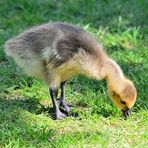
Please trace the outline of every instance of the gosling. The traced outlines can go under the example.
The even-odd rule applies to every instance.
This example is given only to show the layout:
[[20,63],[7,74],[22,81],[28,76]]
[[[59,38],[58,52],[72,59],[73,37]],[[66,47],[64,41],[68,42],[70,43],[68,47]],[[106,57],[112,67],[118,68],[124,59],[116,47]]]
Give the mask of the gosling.
[[[81,28],[75,25],[58,22],[41,25],[28,30],[21,34],[7,41],[4,47],[6,54],[14,59],[19,66],[23,68],[24,72],[30,76],[43,80],[49,86],[49,90],[53,105],[55,118],[58,119],[62,119],[68,116],[71,106],[66,103],[65,98],[65,90],[66,82],[73,77],[80,74],[91,78],[99,80],[106,79],[108,88],[108,91],[112,101],[120,109],[121,109],[125,116],[130,116],[130,110],[135,103],[137,96],[137,92],[133,82],[126,78],[123,73],[119,65],[104,52],[103,48],[96,40],[92,35]],[[58,92],[58,88],[62,89],[61,90],[60,99],[61,100],[57,99]],[[60,109],[62,107],[64,111]]]

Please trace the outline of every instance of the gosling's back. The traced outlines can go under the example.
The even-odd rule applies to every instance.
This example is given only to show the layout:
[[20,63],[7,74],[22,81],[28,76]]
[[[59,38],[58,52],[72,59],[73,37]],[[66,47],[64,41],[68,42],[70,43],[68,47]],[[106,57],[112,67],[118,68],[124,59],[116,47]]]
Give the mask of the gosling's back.
[[48,66],[48,71],[51,71],[65,63],[71,59],[77,54],[81,51],[90,55],[95,56],[99,54],[100,58],[104,52],[96,48],[98,44],[97,43],[95,39],[88,33],[81,28],[76,26],[63,23],[48,23],[50,24],[46,24],[32,28],[21,34],[7,41],[5,45],[5,51],[7,55],[13,57],[18,65],[23,68],[25,72],[29,75],[44,79],[46,77],[44,72],[46,68],[47,64]]

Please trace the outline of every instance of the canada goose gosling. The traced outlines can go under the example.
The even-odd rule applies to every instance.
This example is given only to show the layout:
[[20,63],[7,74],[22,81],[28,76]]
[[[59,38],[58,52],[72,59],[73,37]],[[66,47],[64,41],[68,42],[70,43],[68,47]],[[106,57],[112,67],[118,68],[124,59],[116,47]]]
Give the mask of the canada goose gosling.
[[[7,41],[4,48],[7,55],[12,57],[20,67],[24,69],[25,73],[29,75],[43,80],[47,83],[54,108],[55,118],[60,119],[64,118],[68,115],[60,110],[61,107],[68,113],[72,107],[65,102],[65,90],[66,82],[73,77],[80,74],[99,80],[106,79],[107,81],[109,94],[113,102],[118,108],[122,110],[125,116],[128,116],[131,108],[132,108],[136,100],[137,94],[136,89],[133,83],[125,77],[121,69],[118,64],[107,55],[100,44],[98,44],[95,38],[91,36],[91,34],[76,26],[64,23],[51,23],[38,26],[30,29],[16,37],[13,38]],[[57,100],[58,90],[59,86],[61,90],[61,95],[60,100]]]

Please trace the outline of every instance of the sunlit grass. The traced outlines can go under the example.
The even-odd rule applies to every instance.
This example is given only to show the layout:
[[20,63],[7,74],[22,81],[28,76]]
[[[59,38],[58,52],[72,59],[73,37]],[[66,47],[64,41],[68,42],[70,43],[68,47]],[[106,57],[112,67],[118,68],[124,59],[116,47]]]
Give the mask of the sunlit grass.
[[[59,147],[63,148],[68,147],[136,147],[147,148],[148,130],[148,115],[147,111],[148,83],[148,25],[147,18],[148,14],[147,7],[147,1],[141,0],[131,0],[127,1],[117,0],[94,0],[90,1],[72,0],[54,1],[48,0],[32,0],[28,1],[24,0],[4,0],[0,2],[0,90],[0,147]],[[17,67],[13,60],[6,57],[3,51],[3,46],[6,40],[18,34],[26,29],[36,25],[49,22],[50,21],[62,21],[76,24],[81,26],[95,35],[99,42],[103,43],[105,49],[111,57],[113,57],[121,66],[126,76],[133,80],[136,85],[138,92],[138,99],[136,104],[133,109],[132,117],[125,121],[120,111],[113,105],[108,96],[105,81],[99,81],[91,80],[83,76],[79,76],[69,81],[66,91],[67,101],[74,105],[73,113],[78,114],[77,118],[72,117],[59,121],[52,120],[52,104],[49,98],[48,87],[41,81],[29,77],[23,74],[22,70]]]

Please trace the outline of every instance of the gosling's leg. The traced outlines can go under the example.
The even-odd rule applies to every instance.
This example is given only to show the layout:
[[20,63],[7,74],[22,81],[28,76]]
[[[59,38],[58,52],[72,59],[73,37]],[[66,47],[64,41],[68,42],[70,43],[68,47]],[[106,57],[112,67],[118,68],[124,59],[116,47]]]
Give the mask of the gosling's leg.
[[49,90],[53,105],[55,117],[55,119],[62,119],[66,117],[67,117],[67,115],[61,112],[59,109],[57,101],[58,89],[57,88],[55,89],[50,88]]
[[66,103],[65,100],[65,93],[66,81],[64,82],[62,82],[60,87],[61,89],[61,94],[59,102],[59,106],[63,108],[68,114],[72,108],[72,106]]

